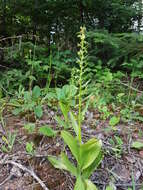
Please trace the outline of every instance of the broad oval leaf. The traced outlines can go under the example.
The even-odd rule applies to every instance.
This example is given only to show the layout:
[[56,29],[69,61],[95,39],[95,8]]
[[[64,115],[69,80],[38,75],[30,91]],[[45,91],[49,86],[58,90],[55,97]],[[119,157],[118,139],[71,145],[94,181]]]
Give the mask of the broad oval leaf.
[[74,157],[76,158],[77,162],[79,162],[79,147],[80,149],[79,144],[76,138],[73,137],[70,133],[66,131],[62,131],[61,134],[62,138],[63,138],[65,143],[67,144],[71,151]]
[[100,152],[92,164],[84,170],[83,169],[83,174],[82,174],[85,179],[87,179],[91,176],[94,171],[98,166],[101,162],[103,158],[103,154],[101,150]]
[[35,107],[34,110],[35,115],[39,118],[41,118],[43,114],[42,106],[40,105],[39,105]]
[[53,156],[48,156],[48,159],[49,161],[55,168],[63,170],[66,170],[66,166],[62,163],[61,158]]
[[36,99],[40,97],[41,93],[41,90],[39,86],[35,86],[32,91],[32,94],[33,98],[37,98]]
[[63,151],[61,154],[61,157],[62,163],[66,166],[66,170],[70,172],[73,176],[77,176],[77,169],[70,161],[67,156]]
[[98,190],[96,186],[89,180],[85,180],[86,186],[86,190]]
[[56,131],[53,130],[53,129],[46,125],[45,125],[41,127],[40,126],[39,133],[45,136],[52,137],[56,135]]
[[80,148],[80,165],[82,169],[83,170],[90,166],[95,160],[98,156],[101,150],[102,144],[101,140],[98,140],[94,138],[92,139],[91,139],[87,142],[86,143],[81,145]]
[[137,141],[136,141],[132,143],[132,148],[139,149],[137,150],[143,149],[143,142]]

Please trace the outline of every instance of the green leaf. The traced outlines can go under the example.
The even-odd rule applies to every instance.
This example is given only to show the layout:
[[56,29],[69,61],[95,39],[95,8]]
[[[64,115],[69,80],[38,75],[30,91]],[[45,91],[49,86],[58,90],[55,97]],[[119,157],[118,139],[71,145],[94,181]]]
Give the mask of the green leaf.
[[72,112],[69,113],[71,119],[72,125],[73,128],[77,136],[78,136],[78,125],[76,120]]
[[56,92],[57,98],[59,101],[63,99],[62,94],[61,92],[63,91],[59,88],[56,88]]
[[102,144],[102,142],[101,141],[94,138],[92,139],[91,139],[87,142],[86,143],[81,145],[80,150],[80,158],[81,162],[80,165],[83,170],[90,166],[95,160],[98,156],[101,150]]
[[79,160],[79,145],[77,139],[73,137],[70,133],[66,131],[62,131],[61,134],[61,135],[64,140],[65,144],[67,144],[71,151],[74,157],[75,157],[78,163]]
[[58,158],[54,156],[48,156],[48,159],[53,166],[58,169],[65,170],[68,168],[63,164],[64,163],[60,160],[62,159],[58,157]]
[[32,152],[33,154],[33,146],[34,146],[33,142],[29,142],[31,143],[27,142],[26,145],[26,151],[31,154]]
[[123,142],[121,138],[117,136],[115,136],[116,141],[117,145],[121,146],[122,144],[123,146]]
[[109,123],[110,126],[114,126],[118,124],[120,121],[120,117],[113,116],[110,120]]
[[69,107],[68,105],[61,102],[59,102],[60,108],[64,116],[66,123],[68,121],[68,117]]
[[27,131],[28,129],[29,134],[30,133],[34,132],[35,128],[35,124],[33,123],[29,123],[25,125],[24,126],[24,127]]
[[38,98],[39,98],[41,94],[41,90],[39,86],[35,86],[33,89],[32,94],[33,97],[37,99]]
[[53,130],[53,129],[46,125],[45,125],[41,127],[40,126],[39,133],[45,136],[52,137],[54,137],[56,135],[56,131]]
[[138,150],[143,149],[143,142],[136,141],[132,143],[132,148],[138,149],[140,149]]
[[89,167],[84,170],[83,171],[83,177],[86,179],[88,179],[92,174],[101,162],[103,158],[103,154],[101,150],[100,152],[94,161]]
[[98,190],[96,186],[89,180],[85,180],[86,186],[86,190]]
[[61,158],[62,162],[66,167],[67,169],[66,170],[70,172],[73,176],[77,176],[77,169],[69,160],[66,154],[62,152],[61,154]]
[[41,118],[43,114],[42,106],[40,105],[39,105],[35,107],[34,110],[35,115],[39,118]]
[[85,187],[85,185],[81,177],[82,176],[78,176],[77,181],[76,179],[76,183],[74,189],[75,190],[86,190]]

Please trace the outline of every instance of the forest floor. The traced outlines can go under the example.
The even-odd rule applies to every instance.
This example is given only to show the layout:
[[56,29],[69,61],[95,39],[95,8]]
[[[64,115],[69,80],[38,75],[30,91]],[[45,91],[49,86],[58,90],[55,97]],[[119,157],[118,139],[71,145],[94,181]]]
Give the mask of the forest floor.
[[[39,190],[43,189],[34,176],[36,176],[47,186],[49,190],[73,190],[74,183],[75,179],[69,175],[69,173],[55,169],[49,162],[46,155],[59,155],[64,146],[59,134],[53,138],[44,137],[35,133],[29,134],[23,127],[27,121],[26,122],[26,117],[14,116],[10,112],[5,112],[4,118],[6,130],[12,132],[17,131],[17,135],[12,150],[8,153],[4,153],[1,149],[3,142],[2,138],[5,134],[5,130],[0,124],[0,190]],[[108,120],[104,121],[100,119],[100,114],[95,110],[90,109],[86,114],[85,121],[82,126],[83,141],[87,141],[91,137],[96,137],[102,140],[103,144],[104,158],[101,164],[91,177],[92,181],[96,184],[99,189],[104,190],[109,183],[115,185],[117,190],[127,190],[129,187],[134,190],[143,190],[143,151],[134,149],[132,147],[132,142],[137,140],[143,142],[143,123],[136,122],[128,123],[121,122],[116,126],[116,130],[111,130]],[[45,107],[43,116],[40,120],[36,121],[37,130],[42,124],[47,124],[54,129],[57,129],[57,124],[54,119],[54,117],[58,112]],[[26,143],[32,141],[34,142],[35,151],[32,156],[25,151]],[[115,142],[116,138],[121,139],[113,145],[112,142]],[[70,155],[67,148],[67,153]]]

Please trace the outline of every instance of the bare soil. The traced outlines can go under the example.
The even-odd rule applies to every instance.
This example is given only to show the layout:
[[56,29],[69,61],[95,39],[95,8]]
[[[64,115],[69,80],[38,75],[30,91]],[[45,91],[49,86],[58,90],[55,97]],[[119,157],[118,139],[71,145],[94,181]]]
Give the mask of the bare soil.
[[[10,113],[6,112],[4,118],[5,124],[5,128],[0,124],[0,190],[41,190],[42,188],[38,182],[28,173],[13,165],[1,162],[1,160],[11,160],[22,165],[35,173],[45,184],[50,190],[72,190],[74,185],[75,180],[69,173],[55,169],[49,162],[46,155],[59,155],[59,154],[63,148],[63,142],[59,135],[54,138],[45,137],[36,133],[30,134],[23,128],[24,124],[28,122],[26,116],[14,116]],[[117,190],[126,190],[130,187],[135,187],[135,190],[143,190],[143,150],[136,150],[131,147],[133,141],[138,140],[143,141],[143,123],[131,122],[133,123],[125,123],[121,122],[116,126],[116,130],[111,130],[109,127],[109,120],[104,121],[100,119],[100,114],[95,110],[89,110],[86,115],[85,121],[82,126],[83,140],[86,141],[91,137],[95,137],[101,139],[103,143],[104,159],[101,164],[91,177],[91,180],[96,184],[99,189],[104,190],[107,185],[112,183],[116,185]],[[40,120],[36,121],[37,130],[41,125],[46,124],[50,125],[54,130],[59,129],[54,119],[56,112],[46,107],[44,115]],[[8,153],[4,153],[1,148],[4,143],[1,137],[6,135],[7,131],[13,132],[17,131],[16,139],[12,151]],[[33,141],[35,150],[34,154],[30,155],[25,151],[26,142],[30,142]],[[111,144],[111,137],[114,141],[116,136],[120,137],[124,143],[119,147],[113,147]]]

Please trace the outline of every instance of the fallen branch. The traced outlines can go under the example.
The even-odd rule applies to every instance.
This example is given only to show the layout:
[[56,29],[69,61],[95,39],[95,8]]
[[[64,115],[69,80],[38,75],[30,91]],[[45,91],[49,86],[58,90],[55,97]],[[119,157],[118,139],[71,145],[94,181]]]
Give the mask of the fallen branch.
[[24,171],[28,172],[41,186],[44,190],[49,190],[43,182],[34,172],[35,171],[30,170],[24,166],[16,162],[9,160],[7,162],[6,160],[4,164],[10,164],[15,166],[23,170]]

